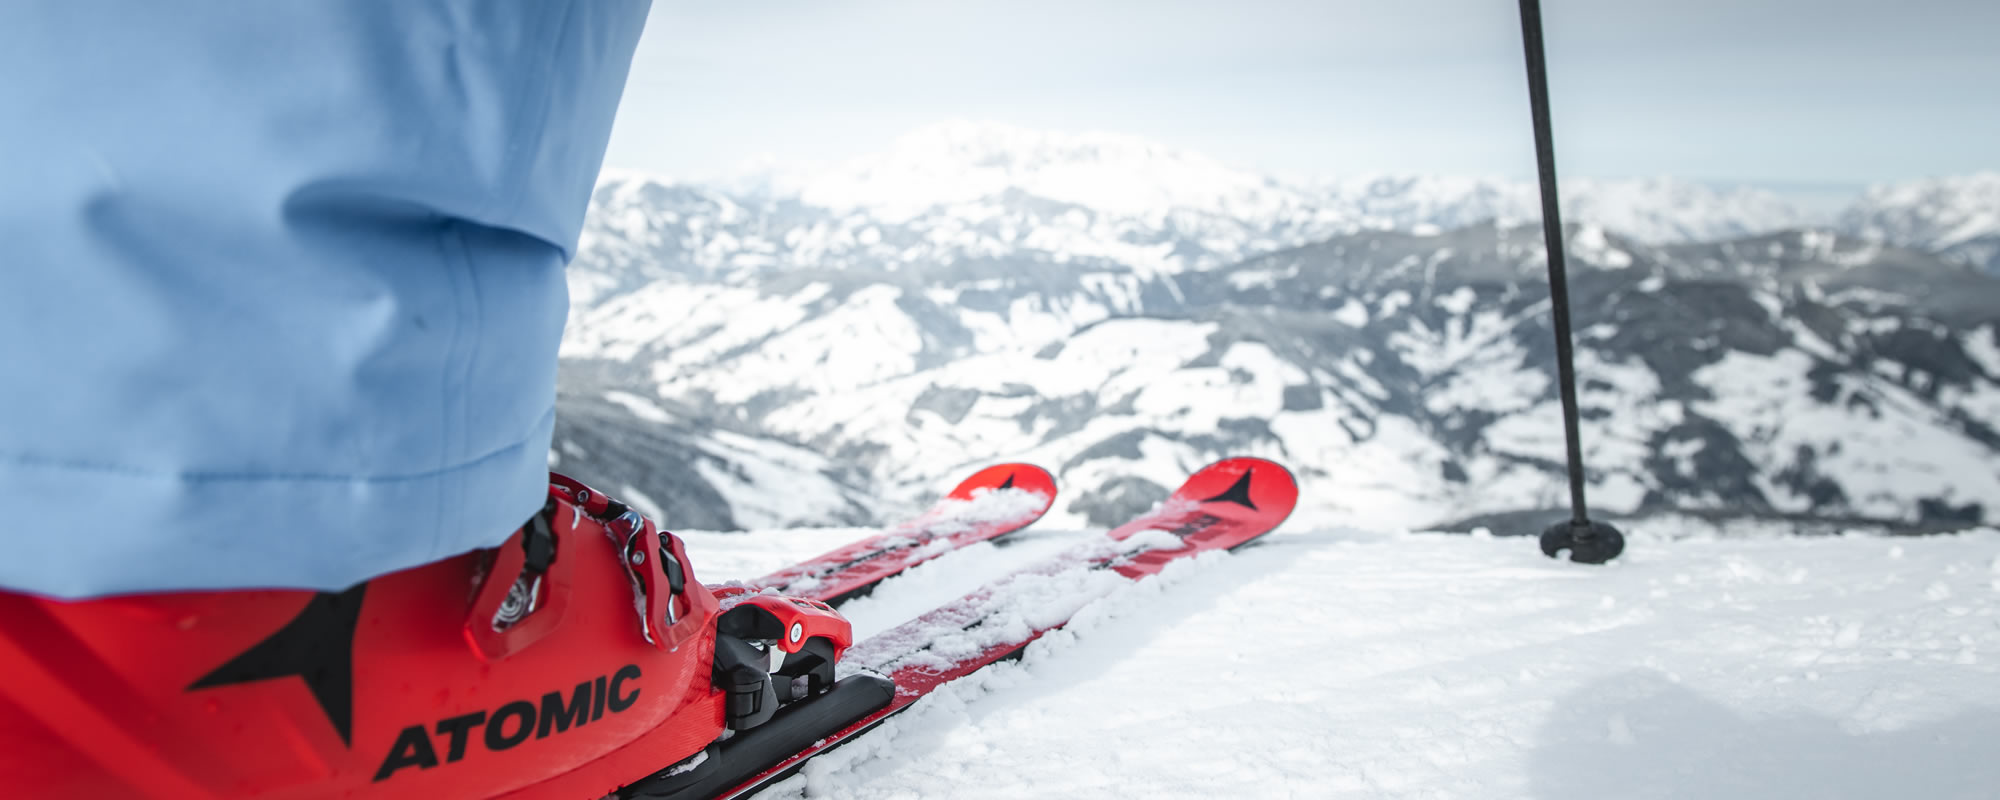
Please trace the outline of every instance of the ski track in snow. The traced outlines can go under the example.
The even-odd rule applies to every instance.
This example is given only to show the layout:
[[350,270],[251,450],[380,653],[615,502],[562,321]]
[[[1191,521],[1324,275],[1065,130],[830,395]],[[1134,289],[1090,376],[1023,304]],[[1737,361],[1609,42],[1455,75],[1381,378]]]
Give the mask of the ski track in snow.
[[[813,761],[759,798],[1054,797],[1683,798],[1862,797],[1989,798],[2000,780],[2000,594],[2000,530],[1928,538],[1713,536],[1633,522],[1633,544],[1621,561],[1599,569],[1543,559],[1531,540],[1440,535],[1281,531],[1236,554],[1202,556],[1085,607],[1067,628],[1032,644],[1021,662],[999,664],[932,695],[859,740]],[[843,609],[865,637],[1095,535],[1028,530],[1004,546],[980,543],[911,570]],[[703,580],[751,577],[874,532],[854,529],[684,535]]]

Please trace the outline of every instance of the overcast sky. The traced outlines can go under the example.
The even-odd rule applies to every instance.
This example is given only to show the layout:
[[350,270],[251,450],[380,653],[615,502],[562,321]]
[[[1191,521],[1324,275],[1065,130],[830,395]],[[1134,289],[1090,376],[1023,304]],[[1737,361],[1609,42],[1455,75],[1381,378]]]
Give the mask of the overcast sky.
[[[1531,177],[1533,163],[1517,7],[1508,0],[1196,0],[753,2],[706,3],[657,0],[634,65],[606,164],[693,178],[715,177],[765,153],[786,161],[826,161],[881,149],[900,133],[942,119],[993,120],[1054,130],[1106,130],[1140,135],[1248,167],[1301,176],[1403,171]],[[1996,0],[1544,0],[1560,171],[1567,176],[1674,176],[1722,182],[1845,184],[2000,168],[2000,3]]]

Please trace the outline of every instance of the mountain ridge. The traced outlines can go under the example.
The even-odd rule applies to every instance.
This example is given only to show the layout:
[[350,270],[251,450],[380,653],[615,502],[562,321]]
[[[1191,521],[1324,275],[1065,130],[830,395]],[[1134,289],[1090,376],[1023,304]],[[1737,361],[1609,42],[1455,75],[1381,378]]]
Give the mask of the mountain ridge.
[[[567,369],[588,369],[589,381],[565,379],[565,404],[596,428],[585,452],[638,444],[613,460],[624,466],[733,458],[744,449],[704,440],[706,426],[769,442],[758,463],[792,465],[817,489],[796,520],[828,513],[847,523],[918,501],[955,472],[997,458],[1038,460],[1057,470],[1073,494],[1051,516],[1077,525],[1103,522],[1158,498],[1176,475],[1227,452],[1291,460],[1309,491],[1299,515],[1314,524],[1413,525],[1560,502],[1565,495],[1539,226],[1523,221],[1368,223],[1336,214],[1247,218],[1201,209],[1155,214],[1098,208],[1009,186],[974,199],[955,198],[909,217],[613,175],[599,188],[571,280],[575,307],[563,349]],[[1823,226],[1661,244],[1581,217],[1567,227],[1593,502],[1608,510],[1693,508],[1932,522],[2000,513],[2000,434],[2000,283],[1946,253],[1886,244]],[[681,496],[762,509],[706,518],[712,526],[771,520],[785,488],[743,481]],[[606,396],[613,391],[680,409],[679,444],[616,431],[649,424]],[[1431,209],[1408,219],[1445,221],[1491,197],[1471,181],[1474,201],[1438,204],[1387,185],[1370,189],[1386,207]],[[653,468],[657,496],[705,477]],[[777,466],[737,470],[790,481]],[[563,463],[590,470],[595,460],[571,456]]]

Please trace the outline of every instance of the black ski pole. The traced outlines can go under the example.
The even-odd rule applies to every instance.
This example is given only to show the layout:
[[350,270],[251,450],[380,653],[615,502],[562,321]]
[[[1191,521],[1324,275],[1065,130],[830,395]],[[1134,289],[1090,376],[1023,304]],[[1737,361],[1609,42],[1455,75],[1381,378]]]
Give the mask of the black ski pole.
[[1539,0],[1519,0],[1538,170],[1558,369],[1559,387],[1565,427],[1572,517],[1545,530],[1539,539],[1543,552],[1552,558],[1567,550],[1574,562],[1600,564],[1617,557],[1624,548],[1624,537],[1614,526],[1589,520],[1585,494],[1585,475],[1580,441],[1578,402],[1576,397],[1562,221],[1560,215]]

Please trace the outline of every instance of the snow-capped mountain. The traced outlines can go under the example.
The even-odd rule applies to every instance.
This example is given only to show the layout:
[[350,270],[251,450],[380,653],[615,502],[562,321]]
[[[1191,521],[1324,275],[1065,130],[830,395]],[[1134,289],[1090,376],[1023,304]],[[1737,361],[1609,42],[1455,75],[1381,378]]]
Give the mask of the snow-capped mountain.
[[[1451,228],[1489,219],[1513,222],[1539,219],[1539,200],[1533,182],[1485,178],[1380,175],[1293,183],[1225,165],[1210,158],[1130,136],[1103,133],[1060,134],[996,124],[958,121],[923,128],[899,140],[890,150],[789,182],[798,198],[808,203],[843,210],[866,209],[883,218],[902,222],[930,211],[1017,192],[1118,216],[1158,220],[1178,214],[1246,221],[1268,230],[1289,224],[1315,227],[1320,234],[1370,229]],[[1668,178],[1628,180],[1576,180],[1565,182],[1567,216],[1575,220],[1597,222],[1644,241],[1666,242],[1722,238],[1798,226],[1807,217],[1769,192],[1742,187],[1725,190]]]
[[1856,234],[1895,244],[1942,253],[1957,261],[1983,267],[2000,275],[2000,173],[1987,172],[1964,176],[1926,179],[1874,186],[1840,218],[1840,227]]
[[880,498],[855,487],[867,485],[860,473],[833,462],[821,454],[706,417],[672,402],[617,388],[634,384],[586,363],[566,363],[558,396],[559,412],[549,466],[584,479],[659,520],[670,520],[677,526],[708,530],[735,530],[760,527],[823,526],[868,522],[880,517]]
[[[1133,137],[1105,134],[1057,135],[992,124],[948,123],[915,131],[886,152],[809,175],[760,175],[757,191],[741,193],[627,173],[608,173],[595,194],[572,284],[579,306],[671,273],[726,280],[802,267],[886,269],[1031,257],[1060,264],[1110,263],[1147,275],[1209,269],[1272,251],[1363,230],[1445,230],[1495,218],[1506,224],[1539,219],[1539,201],[1532,183],[1486,178],[1377,176],[1305,183],[1282,181]],[[1668,179],[1616,181],[1582,180],[1566,183],[1567,220],[1600,223],[1647,242],[1671,242],[1732,237],[1798,225],[1803,216],[1767,192],[1744,188],[1726,191]]]
[[1813,225],[1819,221],[1769,191],[1742,186],[1720,189],[1704,184],[1659,177],[1621,180],[1584,179],[1564,182],[1562,215],[1566,221],[1579,221],[1603,226],[1635,240],[1656,243],[1711,241]]
[[1260,221],[1301,215],[1317,205],[1313,192],[1256,173],[1232,168],[1212,159],[1131,136],[1106,133],[1060,134],[996,124],[956,121],[925,127],[901,138],[885,153],[859,158],[799,181],[797,196],[806,203],[841,210],[866,209],[887,221],[906,221],[936,208],[957,206],[1016,192],[1116,216],[1161,219],[1179,212]]
[[[1066,491],[1052,516],[1072,524],[1105,524],[1162,496],[1187,470],[1230,452],[1288,461],[1306,488],[1299,516],[1311,524],[1413,525],[1562,502],[1562,455],[1540,238],[1531,189],[1478,180],[1381,178],[1347,184],[1292,185],[1121,136],[1067,137],[948,125],[789,193],[742,194],[621,175],[601,183],[576,266],[558,449],[564,468],[665,501],[669,524],[700,527],[863,521],[937,490],[991,459],[1033,459],[1058,472]],[[1591,223],[1571,228],[1579,355],[1593,501],[1604,509],[1708,508],[1910,520],[1993,519],[2000,507],[2000,283],[1929,254],[1817,229],[1742,236],[1789,213],[1749,195],[1634,181],[1578,193],[1571,218],[1607,217],[1650,230],[1643,240]],[[692,522],[682,504],[727,507]],[[1685,241],[1717,230],[1733,236],[1718,242]]]

